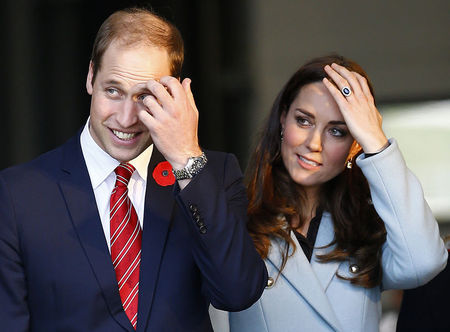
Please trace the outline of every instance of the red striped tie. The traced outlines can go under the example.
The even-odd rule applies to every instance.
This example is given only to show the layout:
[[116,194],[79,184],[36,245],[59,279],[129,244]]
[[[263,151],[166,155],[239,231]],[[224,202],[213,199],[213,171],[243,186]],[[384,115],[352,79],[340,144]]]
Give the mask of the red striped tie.
[[111,254],[123,307],[132,325],[136,330],[137,322],[138,300],[139,278],[139,272],[141,248],[141,236],[142,232],[138,220],[136,212],[128,196],[128,183],[131,176],[135,169],[131,164],[125,163],[121,163],[115,170],[116,176],[116,183],[110,198],[110,223],[111,245]]

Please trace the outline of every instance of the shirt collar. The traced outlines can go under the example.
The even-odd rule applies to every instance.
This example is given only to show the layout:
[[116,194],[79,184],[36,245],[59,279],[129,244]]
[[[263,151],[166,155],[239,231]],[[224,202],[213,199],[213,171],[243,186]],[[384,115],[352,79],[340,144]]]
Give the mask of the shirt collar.
[[[90,176],[93,189],[96,189],[114,170],[120,163],[120,162],[113,158],[101,148],[97,144],[92,137],[89,130],[89,117],[80,136],[80,142],[83,154],[88,170]],[[147,170],[153,149],[153,143],[150,146],[134,159],[128,162],[135,167],[139,176],[146,182],[147,178]],[[132,175],[135,177],[136,172]]]
[[152,154],[153,150],[153,144],[150,145],[150,146],[146,148],[143,152],[134,159],[129,162],[135,167],[137,172],[142,179],[146,182],[147,181],[147,177],[148,167]]

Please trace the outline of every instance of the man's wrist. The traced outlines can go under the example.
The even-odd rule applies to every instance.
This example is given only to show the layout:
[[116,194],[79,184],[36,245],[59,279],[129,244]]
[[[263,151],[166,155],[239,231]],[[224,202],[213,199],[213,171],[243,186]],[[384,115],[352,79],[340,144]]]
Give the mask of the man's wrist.
[[203,169],[207,162],[208,161],[206,156],[204,152],[201,153],[201,154],[197,156],[193,156],[188,158],[188,161],[185,167],[180,169],[173,169],[173,173],[177,181],[178,180],[191,179],[196,175]]

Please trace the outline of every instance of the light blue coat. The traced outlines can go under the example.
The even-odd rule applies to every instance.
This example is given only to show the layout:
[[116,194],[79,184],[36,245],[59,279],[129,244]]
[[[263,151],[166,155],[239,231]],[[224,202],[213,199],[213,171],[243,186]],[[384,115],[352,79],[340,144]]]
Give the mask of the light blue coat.
[[[348,281],[337,278],[336,272],[343,276],[352,276],[349,267],[353,262],[340,262],[320,263],[315,256],[333,249],[315,249],[310,263],[305,256],[295,237],[291,237],[296,244],[297,250],[287,261],[285,268],[272,287],[266,288],[260,300],[248,309],[243,311],[229,314],[212,309],[211,315],[216,332],[251,332],[348,331],[363,332],[378,331],[381,309],[380,294],[383,289],[403,289],[416,287],[429,281],[445,267],[447,259],[447,251],[440,237],[438,226],[429,207],[424,199],[422,188],[418,180],[407,168],[395,140],[391,140],[391,144],[386,150],[370,158],[358,157],[357,161],[369,183],[373,204],[385,224],[387,232],[387,239],[383,247],[382,260],[383,274],[382,285],[369,289],[353,285]],[[329,213],[324,211],[314,247],[319,247],[329,244],[334,238],[333,222]],[[270,276],[275,280],[281,263],[281,252],[284,244],[273,240],[268,257],[265,262]]]

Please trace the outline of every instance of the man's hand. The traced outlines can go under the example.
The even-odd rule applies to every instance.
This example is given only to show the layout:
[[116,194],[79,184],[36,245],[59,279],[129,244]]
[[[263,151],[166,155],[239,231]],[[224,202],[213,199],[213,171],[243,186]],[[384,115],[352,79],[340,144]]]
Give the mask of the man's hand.
[[149,130],[154,144],[174,169],[181,169],[186,165],[189,157],[194,156],[199,156],[202,152],[198,143],[198,111],[190,87],[191,81],[189,78],[185,78],[182,83],[176,78],[169,76],[164,76],[159,81],[151,80],[146,83],[147,89],[152,93],[148,95],[143,99],[143,103],[147,108],[147,110],[141,110],[138,114],[139,118],[142,122]]

